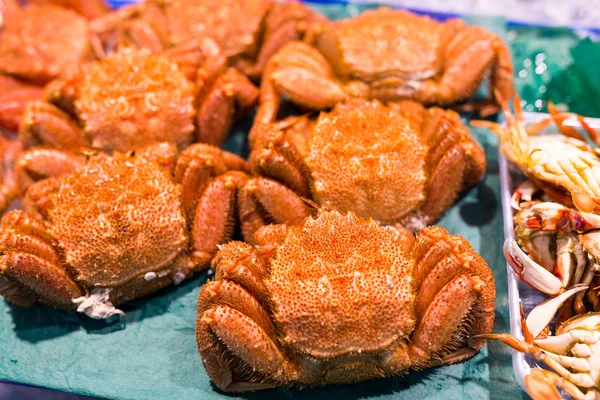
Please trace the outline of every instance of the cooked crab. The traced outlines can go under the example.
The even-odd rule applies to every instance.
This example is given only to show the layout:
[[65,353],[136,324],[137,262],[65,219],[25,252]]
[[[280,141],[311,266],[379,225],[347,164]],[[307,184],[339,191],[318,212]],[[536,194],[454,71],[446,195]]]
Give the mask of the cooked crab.
[[[467,26],[463,21],[455,19],[442,23],[405,11],[382,8],[371,10],[351,19],[315,25],[308,36],[313,45],[296,41],[283,47],[270,59],[264,73],[259,120],[270,123],[276,117],[281,93],[295,103],[307,108],[319,110],[331,108],[337,103],[349,97],[373,98],[385,101],[408,99],[425,104],[448,105],[466,101],[473,97],[485,76],[489,74],[491,79],[490,86],[508,97],[513,91],[513,71],[509,51],[501,39],[495,34],[477,26]],[[498,108],[492,99],[479,104],[487,106],[483,114],[495,112]]]
[[96,149],[126,151],[154,142],[169,141],[183,148],[194,141],[199,141],[212,144],[221,144],[225,139],[235,114],[241,115],[254,105],[258,95],[255,87],[241,74],[234,69],[225,67],[225,61],[216,43],[209,39],[190,42],[161,54],[151,54],[145,50],[126,49],[112,54],[104,60],[90,63],[82,73],[72,79],[53,81],[47,88],[47,102],[30,103],[27,107],[20,129],[21,139],[26,147],[41,144],[47,144],[60,148],[77,150],[82,147],[92,147]]
[[385,224],[400,223],[416,231],[439,218],[455,201],[459,192],[476,184],[485,173],[486,163],[484,152],[461,122],[457,113],[436,108],[427,109],[419,104],[408,101],[386,106],[376,101],[354,100],[339,104],[330,113],[322,113],[315,123],[304,117],[269,125],[254,138],[254,148],[249,157],[251,170],[257,177],[249,181],[240,192],[240,217],[245,240],[253,243],[253,233],[268,222],[296,224],[309,215],[309,208],[301,198],[308,198],[320,205],[327,204],[345,211],[352,211],[362,217],[371,217]]
[[519,351],[531,354],[550,367],[554,371],[538,368],[532,368],[529,375],[525,376],[525,384],[531,397],[535,400],[559,400],[563,398],[556,388],[560,387],[575,400],[592,400],[600,398],[600,313],[586,313],[572,318],[561,324],[556,330],[556,335],[537,339],[529,332],[528,324],[523,323],[524,341],[508,334],[480,334],[477,338],[498,339]]
[[[166,141],[176,144],[181,150],[195,141],[219,144],[225,139],[235,116],[244,114],[256,101],[257,91],[247,78],[232,68],[226,68],[224,59],[213,41],[207,39],[200,42],[190,42],[184,47],[169,50],[166,55],[154,55],[145,50],[125,49],[89,66],[84,73],[69,81],[54,81],[47,86],[47,102],[29,102],[20,127],[19,138],[27,149],[41,144],[76,154],[90,148],[108,151],[127,151],[150,144]],[[21,192],[34,181],[47,176],[40,169],[47,171],[64,163],[64,151],[41,151],[37,149],[25,154],[17,166]]]
[[300,2],[290,1],[281,3],[268,0],[228,0],[222,1],[198,0],[147,0],[142,3],[126,7],[116,12],[95,21],[92,25],[93,31],[105,36],[105,41],[110,42],[109,38],[115,38],[110,33],[117,33],[117,46],[132,44],[155,51],[198,37],[209,37],[216,41],[233,64],[249,76],[258,77],[270,56],[288,41],[301,39],[311,24],[325,21],[325,18]]
[[470,336],[490,332],[493,326],[495,289],[492,271],[464,238],[451,235],[441,227],[429,227],[418,234],[416,240],[407,230],[381,226],[374,221],[362,219],[354,214],[325,210],[306,220],[302,226],[270,225],[258,232],[258,247],[234,241],[223,246],[212,262],[216,279],[203,286],[199,298],[197,328],[198,347],[207,373],[217,386],[224,391],[250,391],[278,386],[313,385],[353,382],[376,377],[403,374],[413,370],[461,361],[476,354],[482,346],[482,340],[468,341]]
[[27,191],[24,201],[27,212],[19,210],[9,212],[3,217],[0,227],[0,293],[9,301],[26,307],[38,303],[81,311],[94,318],[103,318],[122,313],[113,306],[121,302],[147,294],[167,285],[180,282],[208,265],[219,244],[228,242],[234,224],[236,188],[246,180],[245,161],[235,155],[204,144],[191,145],[178,158],[176,149],[172,144],[164,143],[147,147],[134,154],[95,155],[88,160],[73,160],[74,165],[80,164],[69,173],[38,182]]
[[0,126],[13,130],[17,127],[26,102],[41,99],[43,91],[39,86],[61,75],[67,75],[78,68],[79,64],[91,57],[87,20],[70,10],[52,5],[31,5],[22,9],[10,4],[0,4]]
[[[562,125],[562,115],[554,113],[552,117],[559,125],[563,134],[571,137],[549,134],[535,135],[552,119],[547,119],[530,127],[524,126],[519,97],[513,96],[515,117],[506,103],[502,106],[507,122],[507,127],[485,121],[471,121],[472,125],[486,127],[493,131],[500,139],[500,149],[503,155],[521,169],[528,179],[552,198],[565,206],[574,206],[581,211],[589,213],[600,211],[600,160],[598,150],[590,147],[577,132]],[[597,140],[598,134],[579,117],[583,127]],[[517,192],[513,200],[517,199],[521,196]],[[497,94],[502,103],[502,95]]]

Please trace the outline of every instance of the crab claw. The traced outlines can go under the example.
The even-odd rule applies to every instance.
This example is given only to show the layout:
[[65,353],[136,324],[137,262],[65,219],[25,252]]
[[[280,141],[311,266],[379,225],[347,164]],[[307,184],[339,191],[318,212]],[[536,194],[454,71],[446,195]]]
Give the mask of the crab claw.
[[563,288],[562,283],[559,279],[550,272],[535,262],[521,249],[513,238],[506,240],[503,248],[504,254],[509,264],[524,282],[536,289],[551,296],[555,296],[560,293]]
[[541,190],[530,181],[526,180],[519,185],[514,191],[511,197],[510,203],[512,208],[516,210],[521,210],[520,203],[525,202],[531,201],[535,194]]
[[536,306],[528,315],[526,321],[526,325],[533,338],[537,337],[549,324],[558,310],[571,296],[588,288],[588,285],[578,285],[562,293],[556,297],[545,300]]

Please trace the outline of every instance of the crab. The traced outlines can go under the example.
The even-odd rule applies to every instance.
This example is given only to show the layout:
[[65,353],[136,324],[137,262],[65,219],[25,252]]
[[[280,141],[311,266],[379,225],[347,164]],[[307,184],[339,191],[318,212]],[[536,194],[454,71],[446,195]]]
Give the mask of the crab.
[[279,3],[269,0],[228,0],[217,2],[206,0],[147,0],[142,3],[125,7],[116,12],[94,21],[91,29],[100,35],[105,35],[105,43],[115,42],[119,46],[132,44],[156,51],[198,37],[210,37],[218,43],[231,63],[246,74],[255,78],[259,77],[269,57],[284,44],[292,40],[301,39],[312,23],[325,22],[325,18],[300,2],[292,1]]
[[477,335],[478,339],[491,339],[500,340],[516,350],[533,355],[538,360],[545,364],[553,370],[533,368],[525,378],[525,384],[529,393],[534,400],[559,400],[563,398],[556,388],[561,388],[575,400],[593,400],[600,397],[600,330],[600,313],[595,312],[576,316],[559,325],[555,335],[536,339],[534,335],[529,331],[528,324],[522,323],[524,339],[520,339],[508,334],[489,334]]
[[71,10],[51,5],[32,5],[22,8],[12,2],[0,4],[0,126],[15,131],[26,103],[42,98],[43,92],[41,86],[61,75],[68,75],[82,63],[92,57],[87,20]]
[[[489,128],[500,138],[500,151],[510,161],[517,165],[531,182],[557,202],[569,207],[573,206],[585,213],[600,212],[600,159],[598,150],[589,146],[575,129],[566,127],[563,123],[565,118],[574,114],[553,112],[552,116],[530,127],[524,126],[519,97],[513,96],[515,117],[499,92],[497,96],[502,104],[507,123],[506,127],[487,121],[472,121],[471,125]],[[545,134],[536,134],[552,120],[556,121],[563,135]],[[597,132],[586,123],[584,118],[577,116],[591,138],[599,141]],[[513,202],[518,201],[521,195],[518,190],[513,197]]]
[[[412,100],[428,105],[450,105],[468,100],[476,94],[478,87],[486,75],[490,74],[491,86],[507,96],[513,92],[513,70],[509,51],[499,36],[478,26],[468,26],[461,20],[453,19],[443,23],[405,11],[382,7],[375,10],[369,10],[354,18],[328,23],[314,24],[306,42],[292,42],[283,47],[270,59],[264,72],[258,116],[261,121],[270,122],[277,116],[281,95],[285,95],[293,102],[306,108],[316,110],[328,109],[348,97],[376,98],[383,101]],[[478,104],[484,115],[496,112],[498,108],[493,99]]]
[[219,245],[229,240],[235,221],[235,200],[237,189],[247,178],[245,161],[237,156],[206,144],[194,144],[178,155],[174,144],[162,143],[149,146],[129,154],[116,153],[111,156],[101,153],[89,156],[89,160],[74,160],[72,172],[43,180],[30,187],[24,198],[25,211],[13,210],[4,215],[0,225],[0,293],[10,302],[23,306],[43,304],[82,312],[93,318],[105,318],[122,313],[115,305],[147,294],[171,284],[177,284],[194,273],[208,266]]
[[269,223],[297,224],[310,214],[309,208],[303,198],[309,199],[318,205],[328,204],[344,211],[352,211],[362,217],[370,217],[389,225],[400,223],[412,230],[418,230],[439,218],[455,201],[459,192],[476,184],[482,177],[486,168],[485,154],[455,112],[436,108],[427,109],[417,103],[406,101],[387,106],[377,101],[354,100],[339,104],[330,112],[323,112],[315,122],[306,117],[294,118],[268,125],[254,139],[254,147],[249,157],[250,168],[256,177],[249,181],[240,192],[240,218],[245,240],[253,243],[253,234],[259,227]]
[[[29,102],[20,125],[19,138],[26,150],[42,145],[48,146],[60,151],[44,151],[32,150],[24,155],[18,166],[21,192],[33,181],[49,175],[40,174],[39,168],[46,169],[63,161],[65,152],[80,153],[88,149],[126,152],[145,145],[166,141],[176,144],[180,150],[196,141],[218,144],[223,142],[236,115],[242,115],[255,104],[258,92],[246,77],[232,68],[227,68],[213,40],[207,39],[201,42],[193,41],[179,48],[172,48],[164,55],[151,54],[146,50],[124,49],[90,65],[84,73],[69,81],[54,81],[46,87],[47,101]],[[47,158],[54,155],[57,161]]]
[[204,367],[209,376],[220,389],[228,392],[257,390],[280,386],[302,386],[354,382],[375,377],[404,374],[411,370],[458,362],[476,354],[482,346],[482,340],[469,341],[470,336],[490,332],[493,326],[495,289],[492,271],[464,238],[451,235],[441,227],[428,227],[415,237],[402,228],[383,227],[373,220],[363,219],[350,212],[345,214],[332,209],[323,209],[314,217],[308,217],[302,226],[270,225],[258,231],[258,245],[254,247],[242,242],[231,242],[223,246],[212,262],[216,278],[203,286],[198,300],[197,343]]

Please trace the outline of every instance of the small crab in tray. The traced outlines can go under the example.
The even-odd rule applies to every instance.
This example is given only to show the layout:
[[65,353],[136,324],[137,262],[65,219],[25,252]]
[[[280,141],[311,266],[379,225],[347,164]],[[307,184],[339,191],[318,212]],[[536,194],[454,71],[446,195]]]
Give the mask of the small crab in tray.
[[[550,105],[551,116],[529,127],[524,125],[519,96],[512,97],[516,116],[512,113],[502,94],[496,91],[496,96],[501,104],[507,121],[507,127],[487,121],[471,121],[471,125],[489,128],[500,138],[500,152],[510,161],[519,167],[530,181],[557,202],[566,206],[575,206],[578,210],[588,213],[600,211],[600,151],[588,145],[582,135],[575,129],[564,123],[567,118],[576,116],[593,141],[600,145],[600,136],[581,116],[569,113],[560,113]],[[556,122],[563,135],[537,134],[552,121]],[[512,201],[517,203],[521,196],[521,190],[517,189]]]
[[321,206],[328,204],[343,211],[351,211],[362,217],[369,217],[388,225],[400,224],[413,230],[418,230],[438,219],[455,201],[460,191],[467,189],[478,183],[485,172],[486,164],[485,154],[457,113],[437,108],[427,109],[417,103],[406,101],[387,106],[379,102],[357,98],[339,104],[330,112],[323,112],[315,122],[307,116],[289,118],[279,122],[262,126],[260,130],[255,130],[254,145],[249,157],[250,167],[255,177],[246,184],[240,193],[240,218],[244,238],[252,244],[254,231],[268,223],[296,224],[311,214],[305,198]]
[[[369,10],[353,18],[313,25],[305,42],[292,42],[281,48],[268,62],[263,75],[260,106],[257,117],[258,121],[267,122],[273,121],[279,109],[280,96],[284,95],[294,103],[311,110],[325,110],[350,97],[359,97],[384,101],[412,100],[427,105],[451,105],[471,100],[486,75],[490,75],[490,86],[508,97],[513,91],[513,68],[508,48],[499,36],[479,26],[467,26],[462,20],[452,19],[443,23],[405,11],[382,7],[375,10]],[[495,113],[499,108],[493,97],[473,106],[486,115]]]
[[302,2],[294,1],[277,2],[270,0],[223,0],[219,1],[203,0],[146,0],[137,4],[124,7],[92,22],[92,30],[102,38],[107,48],[132,45],[156,52],[198,37],[209,37],[217,42],[232,65],[253,78],[258,78],[270,56],[287,42],[302,39],[307,30],[313,23],[326,21],[325,17],[312,10]]
[[[206,144],[194,144],[178,155],[177,148],[168,142],[148,146],[129,154],[115,153],[111,156],[101,153],[85,157],[72,155],[70,172],[37,182],[28,189],[23,200],[26,211],[14,210],[4,215],[0,224],[0,294],[13,303],[24,306],[43,304],[82,312],[93,318],[106,318],[122,312],[114,307],[119,303],[148,294],[168,285],[176,284],[208,266],[219,245],[228,242],[235,225],[237,188],[247,180],[245,161],[237,156]],[[70,165],[62,165],[62,169],[69,170]]]
[[[27,105],[19,131],[19,138],[26,150],[17,165],[15,173],[19,188],[22,192],[35,181],[48,176],[60,174],[60,166],[72,159],[69,154],[78,154],[95,149],[109,152],[114,150],[124,152],[155,143],[166,141],[173,143],[181,150],[194,142],[222,144],[234,119],[252,108],[257,99],[258,91],[246,77],[232,68],[228,68],[218,46],[210,39],[189,42],[177,48],[172,48],[163,54],[151,54],[146,50],[124,49],[85,67],[85,72],[69,80],[55,80],[46,87],[46,101],[31,102]],[[57,167],[52,171],[50,164]]]
[[480,339],[470,340],[471,335],[490,333],[494,319],[495,284],[491,269],[463,237],[451,235],[441,227],[431,226],[414,236],[403,228],[383,227],[373,220],[329,209],[322,209],[299,226],[269,225],[258,231],[256,247],[239,241],[223,245],[213,261],[215,279],[204,285],[198,299],[197,344],[206,372],[218,387],[226,392],[255,391],[274,387],[309,386],[355,382],[377,377],[406,374],[410,371],[458,362],[475,355],[484,344]]

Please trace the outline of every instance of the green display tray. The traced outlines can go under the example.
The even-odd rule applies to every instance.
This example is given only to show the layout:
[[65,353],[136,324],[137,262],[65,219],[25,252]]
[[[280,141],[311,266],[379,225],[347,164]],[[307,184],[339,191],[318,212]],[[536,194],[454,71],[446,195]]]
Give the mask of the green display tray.
[[[196,303],[200,287],[209,277],[205,272],[179,286],[166,289],[148,297],[121,306],[127,316],[113,324],[90,319],[77,313],[40,307],[26,309],[12,306],[0,299],[0,379],[81,394],[123,399],[207,399],[226,398],[208,379],[197,352],[195,339]],[[500,343],[491,342],[475,357],[463,363],[411,373],[404,377],[374,380],[362,383],[313,389],[281,389],[235,396],[252,399],[264,398],[315,399],[384,399],[399,398],[422,399],[511,399],[525,397],[513,376],[510,350]],[[488,160],[487,174],[481,183],[463,195],[439,223],[451,232],[464,236],[487,261],[495,274],[497,291],[495,332],[509,332],[506,266],[502,253],[503,238],[496,137],[486,130],[472,129],[474,136],[484,147]],[[315,7],[334,19],[354,15],[365,8],[351,5],[321,5]],[[247,120],[239,124],[227,148],[245,156],[245,135],[251,122]],[[502,18],[471,18],[469,22],[483,25],[502,34],[507,32]],[[516,33],[511,42],[521,43],[526,49],[514,57],[519,62],[539,50],[522,44]],[[569,68],[569,61],[553,65],[547,59],[548,69],[559,73]],[[536,82],[519,82],[521,91],[528,91]],[[528,96],[535,102],[535,93]],[[562,43],[568,47],[574,43]]]

